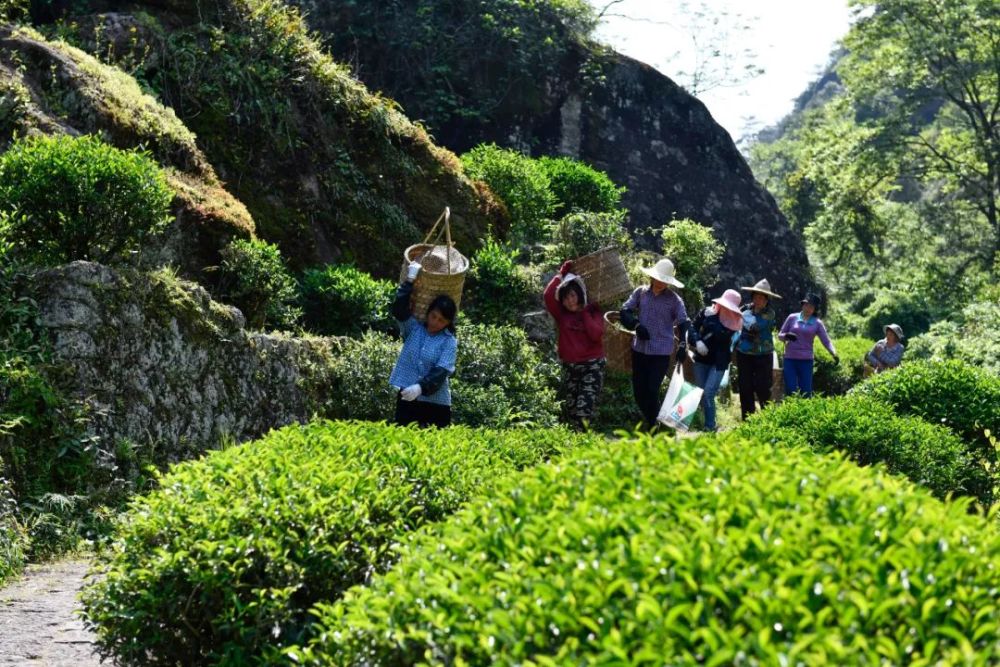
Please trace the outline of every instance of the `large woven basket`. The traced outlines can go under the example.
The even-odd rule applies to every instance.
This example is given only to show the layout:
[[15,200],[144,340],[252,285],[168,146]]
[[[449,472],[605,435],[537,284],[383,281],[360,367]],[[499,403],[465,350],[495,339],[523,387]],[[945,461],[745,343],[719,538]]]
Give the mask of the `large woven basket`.
[[586,286],[588,301],[609,308],[618,307],[633,290],[627,271],[617,250],[611,246],[573,260],[573,272],[580,276]]
[[[400,276],[400,283],[405,279],[408,265],[414,261],[421,263],[422,268],[414,283],[410,306],[413,316],[420,322],[426,321],[427,309],[436,297],[443,294],[449,296],[460,308],[465,276],[469,266],[469,260],[452,246],[450,231],[450,211],[447,207],[422,243],[409,246],[404,252]],[[433,243],[427,243],[443,219],[444,226]],[[446,245],[441,245],[437,243],[442,233],[446,236]]]
[[619,311],[611,311],[604,314],[606,324],[603,342],[605,354],[607,361],[607,367],[611,370],[627,373],[632,373],[632,342],[634,334],[622,329],[619,323],[620,315]]

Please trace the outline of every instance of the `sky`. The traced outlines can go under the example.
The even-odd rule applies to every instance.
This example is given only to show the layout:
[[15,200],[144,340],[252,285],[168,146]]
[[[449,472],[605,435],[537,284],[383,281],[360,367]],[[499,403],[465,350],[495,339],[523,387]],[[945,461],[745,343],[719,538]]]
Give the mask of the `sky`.
[[[744,80],[737,85],[720,85],[696,93],[717,121],[738,141],[755,130],[774,124],[792,110],[794,101],[822,71],[837,43],[848,31],[851,14],[846,0],[622,0],[608,10],[610,14],[598,30],[598,38],[623,53],[655,67],[689,89],[691,80],[686,74],[701,70],[709,81],[732,83],[737,77]],[[727,55],[699,68],[696,54],[709,54],[715,50]],[[762,69],[763,73],[753,77],[735,76],[748,65]],[[589,0],[598,10],[608,4],[608,0]],[[723,62],[731,62],[731,76],[724,75]]]

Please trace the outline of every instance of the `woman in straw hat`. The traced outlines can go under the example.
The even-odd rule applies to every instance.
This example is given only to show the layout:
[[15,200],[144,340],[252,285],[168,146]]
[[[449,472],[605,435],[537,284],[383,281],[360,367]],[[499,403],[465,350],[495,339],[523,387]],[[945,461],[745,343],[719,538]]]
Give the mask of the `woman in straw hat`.
[[724,292],[723,296],[712,300],[712,305],[702,310],[695,319],[688,333],[688,341],[694,348],[694,372],[697,385],[703,389],[701,404],[704,414],[706,431],[713,431],[717,430],[716,417],[716,398],[722,379],[731,359],[731,345],[733,333],[741,329],[740,292],[730,289]]
[[420,262],[411,262],[408,267],[406,279],[399,285],[392,308],[392,314],[398,322],[404,343],[389,380],[398,391],[394,421],[401,425],[416,423],[423,427],[432,426],[445,427],[451,423],[451,399],[449,378],[455,371],[457,344],[454,324],[457,308],[453,298],[443,294],[436,297],[427,308],[426,322],[422,324],[413,317],[410,311],[410,299],[414,282],[421,269]]
[[904,336],[902,328],[897,324],[889,324],[884,327],[885,337],[877,342],[866,356],[866,361],[873,369],[876,374],[899,366],[905,349],[902,343]]
[[820,296],[809,292],[802,300],[800,312],[791,314],[787,317],[777,337],[786,343],[784,355],[784,378],[786,395],[799,394],[806,397],[811,397],[813,393],[812,386],[814,362],[813,343],[817,336],[837,363],[839,358],[822,321],[817,315],[821,305]]
[[677,358],[682,360],[686,352],[686,334],[689,322],[683,301],[670,287],[682,288],[684,284],[676,279],[674,265],[669,259],[661,259],[654,267],[641,269],[650,279],[650,284],[636,289],[621,307],[620,323],[626,328],[635,330],[635,337],[632,344],[633,389],[636,401],[648,428],[654,428],[660,405],[659,388],[669,371],[670,358],[674,350],[674,327],[678,329],[680,342],[677,349]]
[[756,404],[758,401],[762,409],[769,401],[773,376],[773,358],[774,354],[773,333],[776,323],[776,313],[769,300],[782,297],[772,291],[768,280],[762,279],[753,286],[745,286],[741,289],[751,293],[751,302],[742,306],[742,325],[736,345],[738,380],[742,418],[745,419],[756,410]]
[[572,273],[573,261],[566,261],[544,290],[543,297],[546,308],[555,320],[558,331],[557,352],[563,367],[563,384],[565,412],[571,425],[578,430],[585,429],[593,417],[603,385],[606,362],[603,343],[604,323],[603,315],[596,304],[588,303],[585,284],[581,278]]

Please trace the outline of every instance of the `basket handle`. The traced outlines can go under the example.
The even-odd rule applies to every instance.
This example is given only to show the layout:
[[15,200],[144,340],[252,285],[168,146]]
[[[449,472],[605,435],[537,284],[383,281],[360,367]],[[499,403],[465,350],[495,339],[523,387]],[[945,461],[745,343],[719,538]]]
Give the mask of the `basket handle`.
[[[437,234],[434,238],[432,245],[437,245],[443,233],[446,237],[447,247],[447,253],[446,262],[448,275],[451,275],[451,258],[450,256],[452,244],[450,230],[450,207],[446,206],[444,210],[432,227],[423,241],[421,245],[426,245],[437,229]],[[418,261],[423,266],[424,253]],[[438,231],[438,226],[444,221],[443,227]]]

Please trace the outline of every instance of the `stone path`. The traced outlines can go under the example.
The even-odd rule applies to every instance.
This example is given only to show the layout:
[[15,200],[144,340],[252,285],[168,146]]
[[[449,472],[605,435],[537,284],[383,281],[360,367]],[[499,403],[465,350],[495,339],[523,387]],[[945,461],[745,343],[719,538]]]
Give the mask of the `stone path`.
[[88,565],[86,561],[77,560],[30,566],[22,578],[0,591],[0,666],[5,667],[16,665],[41,665],[57,667],[95,667],[101,663],[94,652],[93,638],[75,612],[80,608],[77,595],[83,584]]

